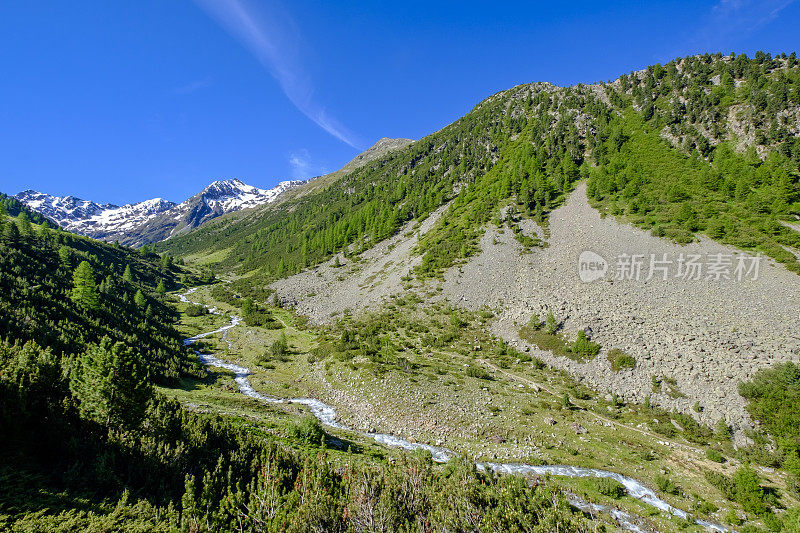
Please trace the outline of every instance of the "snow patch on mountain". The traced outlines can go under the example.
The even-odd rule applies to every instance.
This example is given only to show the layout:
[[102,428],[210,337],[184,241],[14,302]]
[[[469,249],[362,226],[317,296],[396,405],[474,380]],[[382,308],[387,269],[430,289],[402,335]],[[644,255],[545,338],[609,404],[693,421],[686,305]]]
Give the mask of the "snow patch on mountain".
[[[293,187],[303,183],[303,181],[285,181],[278,184],[275,188],[267,190],[261,189],[245,184],[237,179],[214,181],[200,193],[209,207],[213,210],[219,209],[224,212],[229,212],[253,207],[274,201],[280,194]],[[180,205],[191,203],[190,199]]]
[[132,245],[140,245],[165,239],[176,233],[189,230],[211,219],[224,214],[273,202],[282,193],[305,182],[296,180],[284,181],[271,189],[262,189],[248,185],[237,179],[227,179],[213,182],[199,193],[179,204],[158,198],[121,206],[110,204],[100,204],[71,196],[60,197],[29,190],[19,193],[15,197],[31,209],[40,213],[57,223],[62,229],[90,237]]

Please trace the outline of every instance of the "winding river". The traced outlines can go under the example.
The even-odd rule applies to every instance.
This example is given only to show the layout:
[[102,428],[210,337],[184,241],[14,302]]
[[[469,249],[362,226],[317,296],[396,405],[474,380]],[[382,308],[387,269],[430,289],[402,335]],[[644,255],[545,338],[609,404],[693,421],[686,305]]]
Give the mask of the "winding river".
[[[445,448],[412,442],[393,435],[360,431],[338,422],[335,409],[319,400],[311,398],[273,398],[260,393],[253,388],[248,377],[251,373],[248,368],[224,361],[212,354],[205,354],[195,351],[204,365],[222,368],[232,372],[240,392],[249,397],[268,403],[295,403],[307,406],[312,414],[325,426],[360,434],[387,446],[400,448],[411,451],[418,450],[425,450],[431,453],[433,460],[440,463],[447,462],[457,454]],[[613,472],[604,470],[564,465],[532,465],[516,463],[477,462],[476,466],[482,470],[488,469],[499,473],[525,475],[550,475],[574,478],[591,477],[601,477],[614,479],[624,486],[628,494],[656,508],[683,519],[690,519],[712,532],[726,533],[732,531],[724,526],[699,519],[659,498],[655,492],[635,479]],[[633,516],[619,509],[587,502],[571,494],[569,503],[586,512],[605,512],[614,517],[624,529],[639,533],[645,533]],[[226,326],[185,339],[184,343],[188,346],[198,340],[222,332],[222,338],[231,348],[231,343],[227,338],[228,331],[241,323],[241,317],[231,316],[231,322]],[[182,302],[200,305],[196,302],[191,302],[188,298],[197,288],[191,288],[186,293],[177,295]],[[208,309],[212,314],[221,314],[214,306]]]

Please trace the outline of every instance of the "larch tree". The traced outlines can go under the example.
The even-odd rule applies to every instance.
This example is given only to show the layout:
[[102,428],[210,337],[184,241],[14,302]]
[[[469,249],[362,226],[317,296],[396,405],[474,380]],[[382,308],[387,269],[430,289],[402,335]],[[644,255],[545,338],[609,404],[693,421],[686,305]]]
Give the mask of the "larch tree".
[[16,223],[12,220],[7,223],[3,229],[3,235],[6,241],[13,244],[19,241],[20,235],[19,229]]
[[133,276],[132,271],[130,267],[130,265],[126,265],[125,272],[124,270],[123,277],[123,281],[130,283],[134,282],[133,281]]
[[140,308],[144,308],[147,304],[147,300],[141,290],[137,290],[137,291],[134,297],[134,303]]
[[19,226],[20,234],[25,237],[30,237],[33,235],[33,231],[30,219],[27,214],[22,210],[17,217]]
[[74,302],[88,309],[97,309],[99,306],[98,296],[94,272],[90,264],[86,261],[82,261],[75,270],[73,274],[73,287],[71,297]]

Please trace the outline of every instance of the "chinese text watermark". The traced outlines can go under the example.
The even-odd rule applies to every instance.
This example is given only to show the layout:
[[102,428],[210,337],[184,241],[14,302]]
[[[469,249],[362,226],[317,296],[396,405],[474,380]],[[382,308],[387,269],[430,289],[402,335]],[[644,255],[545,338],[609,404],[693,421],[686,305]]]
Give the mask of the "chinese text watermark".
[[702,280],[713,281],[733,280],[731,281],[758,280],[762,255],[716,253],[712,254],[699,254],[687,253],[671,254],[663,253],[635,254],[621,253],[608,261],[598,253],[588,250],[581,253],[578,262],[578,271],[581,281],[590,282],[602,279],[610,279],[622,281],[643,281],[676,279],[698,281]]

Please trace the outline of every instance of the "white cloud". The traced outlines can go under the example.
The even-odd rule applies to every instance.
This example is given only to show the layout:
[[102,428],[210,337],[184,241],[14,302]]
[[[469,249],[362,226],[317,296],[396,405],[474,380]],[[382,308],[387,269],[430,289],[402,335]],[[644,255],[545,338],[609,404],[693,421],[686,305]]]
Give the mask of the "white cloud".
[[721,0],[712,7],[711,17],[701,32],[701,39],[725,38],[734,35],[738,37],[746,36],[761,28],[772,21],[786,8],[796,1],[794,0]]
[[327,113],[325,109],[313,99],[314,88],[310,78],[304,70],[298,56],[300,33],[290,16],[274,4],[268,12],[259,12],[245,0],[194,0],[197,4],[247,48],[271,74],[279,84],[282,90],[295,107],[331,135],[355,148],[360,149],[361,144],[355,135]]
[[300,149],[293,152],[289,155],[288,161],[291,168],[291,178],[308,178],[322,175],[328,172],[326,166],[315,165],[312,160],[310,153],[307,149]]

